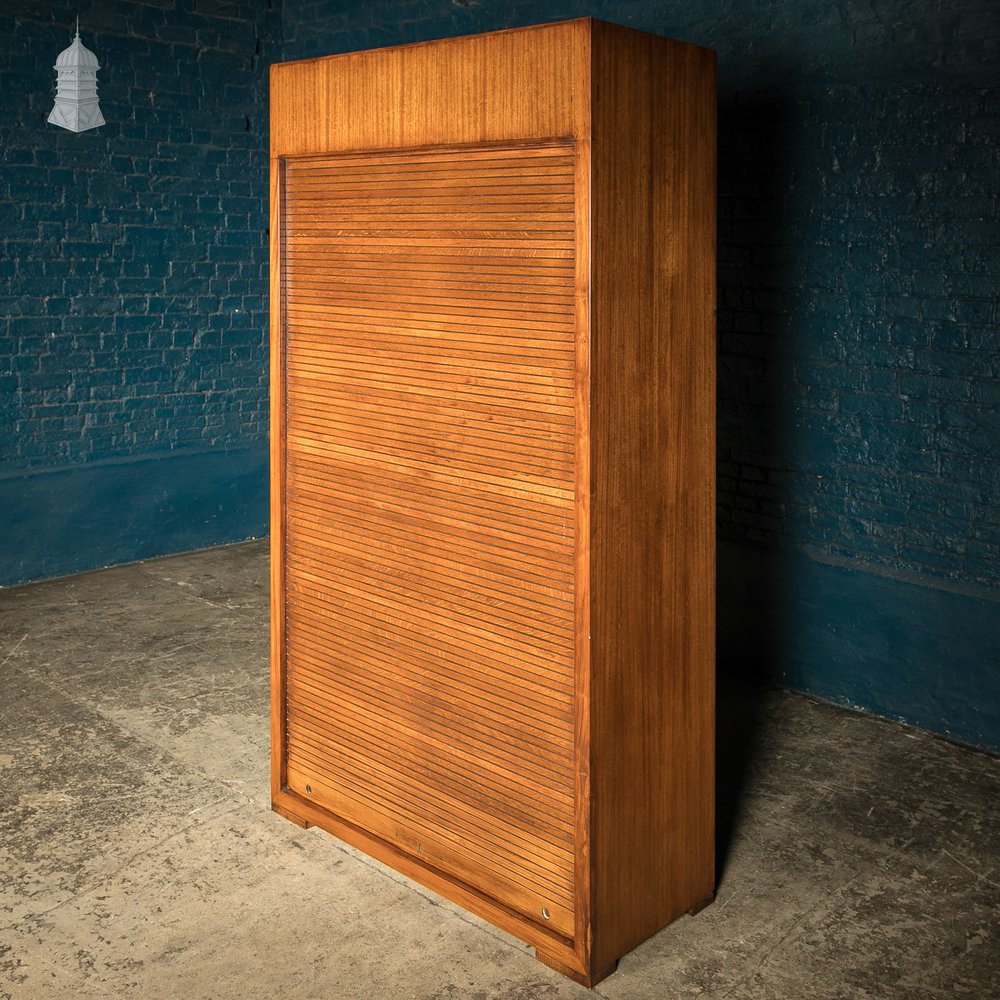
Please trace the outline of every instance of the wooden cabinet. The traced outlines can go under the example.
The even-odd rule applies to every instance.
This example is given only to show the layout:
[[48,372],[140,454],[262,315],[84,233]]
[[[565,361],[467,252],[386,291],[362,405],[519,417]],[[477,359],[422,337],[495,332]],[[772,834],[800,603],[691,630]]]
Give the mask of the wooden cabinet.
[[599,981],[625,952],[713,892],[715,90],[713,53],[600,22],[584,20],[274,66],[271,78],[272,272],[272,728],[274,809],[299,823],[319,825],[533,944],[540,959],[587,985]]

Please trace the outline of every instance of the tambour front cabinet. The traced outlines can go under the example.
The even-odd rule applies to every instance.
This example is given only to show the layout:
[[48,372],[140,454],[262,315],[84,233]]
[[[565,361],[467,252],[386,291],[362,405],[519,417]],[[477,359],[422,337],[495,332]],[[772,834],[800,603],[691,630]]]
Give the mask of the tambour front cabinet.
[[713,895],[715,73],[713,53],[591,19],[277,65],[271,75],[272,290],[272,793],[274,810],[303,825],[316,824],[524,939],[544,962],[589,986],[612,970],[622,953]]

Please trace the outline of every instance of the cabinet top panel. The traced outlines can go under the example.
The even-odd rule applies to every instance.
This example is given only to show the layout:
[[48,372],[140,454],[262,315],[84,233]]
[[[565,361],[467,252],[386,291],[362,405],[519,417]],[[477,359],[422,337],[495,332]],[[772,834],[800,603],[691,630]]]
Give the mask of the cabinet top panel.
[[587,19],[345,54],[275,65],[271,71],[271,156],[431,145],[580,136],[589,118],[589,61],[591,21]]

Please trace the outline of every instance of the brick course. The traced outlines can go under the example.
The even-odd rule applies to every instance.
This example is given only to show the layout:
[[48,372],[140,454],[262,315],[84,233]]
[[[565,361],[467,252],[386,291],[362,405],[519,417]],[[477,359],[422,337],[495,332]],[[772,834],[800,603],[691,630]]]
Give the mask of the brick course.
[[[266,437],[266,67],[268,62],[589,15],[710,46],[720,53],[719,294],[719,525],[722,538],[801,550],[906,576],[1000,588],[1000,328],[1000,205],[1000,19],[991,0],[804,0],[696,0],[478,3],[473,0],[267,0],[7,1],[0,13],[0,382],[0,471],[8,473],[200,447],[230,448]],[[45,124],[54,88],[53,61],[70,40],[78,12],[83,42],[97,53],[104,128],[75,135]]]
[[284,0],[284,57],[296,58],[590,15],[715,48],[720,56],[719,280],[719,525],[722,538],[797,549],[880,568],[890,573],[1000,588],[1000,379],[998,178],[1000,174],[1000,18],[993,0],[846,0],[787,3],[782,0],[608,0],[598,3],[527,0],[501,5],[459,0],[346,3],[329,0]]
[[[267,432],[266,63],[278,57],[280,15],[269,3],[148,0],[126,3],[7,0],[0,14],[0,225],[0,297],[0,409],[5,432],[0,439],[0,462],[5,473],[193,447],[230,447],[265,438]],[[99,57],[98,92],[106,126],[76,135],[46,124],[54,90],[54,59],[70,42],[78,13],[82,40]]]

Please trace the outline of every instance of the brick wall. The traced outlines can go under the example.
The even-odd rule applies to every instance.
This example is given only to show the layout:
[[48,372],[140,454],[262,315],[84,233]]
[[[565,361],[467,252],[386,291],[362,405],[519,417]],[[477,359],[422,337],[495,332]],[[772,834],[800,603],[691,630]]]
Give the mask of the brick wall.
[[1000,291],[1000,9],[995,0],[521,0],[503,4],[474,0],[283,0],[284,58],[298,58],[590,15],[711,47],[719,53],[719,563],[717,608],[720,682],[747,674],[907,722],[980,746],[1000,751],[1000,331],[997,314]]
[[854,42],[842,61],[787,68],[789,81],[753,93],[735,89],[727,95],[720,132],[720,528],[730,538],[800,546],[815,554],[879,567],[887,571],[997,587],[1000,583],[1000,365],[997,306],[1000,289],[1000,229],[997,225],[996,177],[1000,175],[1000,79],[995,73],[997,32],[971,8],[906,4],[917,25],[877,16],[869,4],[839,14],[830,27],[835,36],[851,31]]
[[589,15],[712,47],[719,52],[720,93],[719,292],[719,528],[723,539],[796,549],[833,562],[845,561],[909,578],[1000,588],[1000,334],[1000,228],[997,223],[1000,158],[1000,10],[992,0],[798,0],[705,0],[479,3],[474,0],[333,3],[328,0],[285,0],[286,59]]
[[[1000,159],[1000,9],[993,0],[572,0],[259,0],[5,0],[0,18],[0,585],[262,534],[266,524],[266,64],[279,56],[296,58],[581,16],[596,16],[715,48],[720,66],[719,390],[720,662],[744,668],[754,660],[781,683],[1000,749],[1000,472],[999,189]],[[53,59],[70,41],[77,12],[84,43],[97,53],[104,128],[76,135],[45,124],[54,90]]]
[[[0,470],[7,475],[194,448],[230,448],[266,437],[266,62],[275,57],[280,36],[279,13],[266,3],[219,0],[56,0],[47,3],[7,0],[0,8],[0,369]],[[71,42],[75,16],[79,15],[82,42],[99,58],[98,89],[106,126],[76,135],[46,123],[54,92],[56,55]]]

